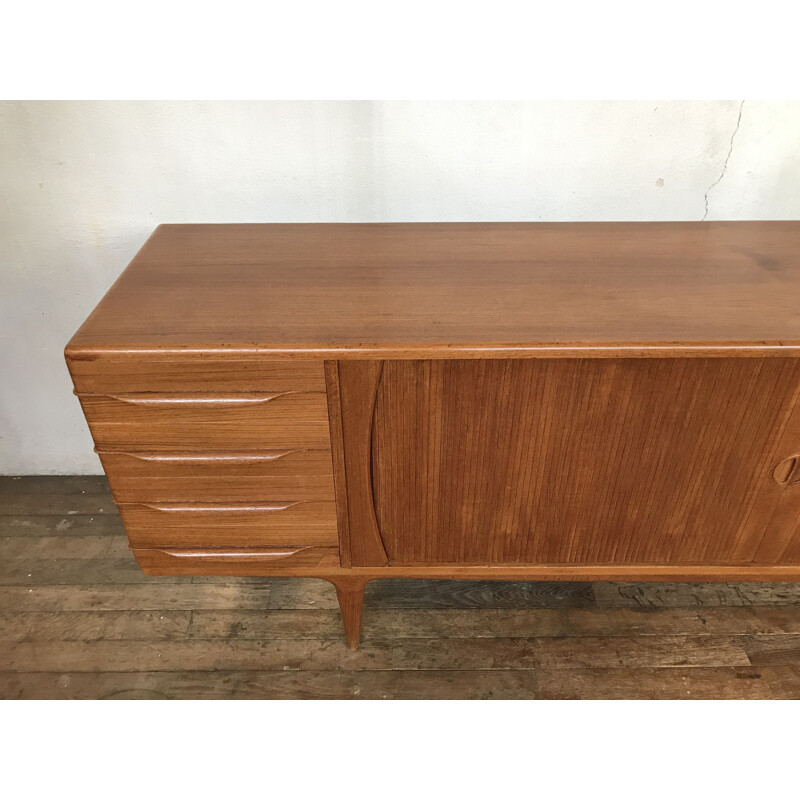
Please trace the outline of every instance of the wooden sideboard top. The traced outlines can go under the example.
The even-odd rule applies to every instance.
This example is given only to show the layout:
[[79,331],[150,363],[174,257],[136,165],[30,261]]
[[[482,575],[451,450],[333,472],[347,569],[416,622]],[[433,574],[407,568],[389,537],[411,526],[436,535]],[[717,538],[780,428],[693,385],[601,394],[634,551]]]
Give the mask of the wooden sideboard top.
[[450,357],[682,355],[800,355],[800,221],[762,222],[610,223],[497,223],[160,225],[67,346],[68,357],[118,352],[207,352],[267,353],[272,357],[399,358]]

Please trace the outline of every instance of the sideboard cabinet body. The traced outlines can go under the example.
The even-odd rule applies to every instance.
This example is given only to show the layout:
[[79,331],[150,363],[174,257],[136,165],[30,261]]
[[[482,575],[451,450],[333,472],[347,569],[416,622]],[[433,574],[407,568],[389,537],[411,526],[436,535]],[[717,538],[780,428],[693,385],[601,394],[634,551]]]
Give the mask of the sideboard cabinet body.
[[72,379],[138,562],[148,574],[299,575],[326,578],[336,585],[351,646],[357,645],[363,585],[381,576],[547,579],[792,580],[800,578],[800,231],[798,223],[665,223],[659,224],[300,225],[161,226],[66,348]]

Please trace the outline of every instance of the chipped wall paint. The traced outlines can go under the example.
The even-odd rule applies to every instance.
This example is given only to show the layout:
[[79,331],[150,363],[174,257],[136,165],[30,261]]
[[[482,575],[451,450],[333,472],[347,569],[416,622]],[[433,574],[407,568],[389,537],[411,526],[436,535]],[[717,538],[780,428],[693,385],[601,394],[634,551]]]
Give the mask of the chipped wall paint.
[[267,103],[101,102],[0,102],[0,474],[97,473],[101,470],[62,358],[63,345],[159,222],[499,220],[667,220],[800,218],[800,102],[716,102],[271,102]]

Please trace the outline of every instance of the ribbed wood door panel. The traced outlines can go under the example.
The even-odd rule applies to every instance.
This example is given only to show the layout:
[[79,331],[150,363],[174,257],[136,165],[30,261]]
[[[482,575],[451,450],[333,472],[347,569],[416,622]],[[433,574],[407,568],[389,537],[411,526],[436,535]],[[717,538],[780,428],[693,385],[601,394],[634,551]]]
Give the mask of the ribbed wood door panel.
[[778,464],[800,450],[800,410],[795,414],[800,384],[800,360],[775,358],[454,360],[338,362],[352,564],[727,564],[795,562],[799,560],[800,482],[780,484],[773,474]]

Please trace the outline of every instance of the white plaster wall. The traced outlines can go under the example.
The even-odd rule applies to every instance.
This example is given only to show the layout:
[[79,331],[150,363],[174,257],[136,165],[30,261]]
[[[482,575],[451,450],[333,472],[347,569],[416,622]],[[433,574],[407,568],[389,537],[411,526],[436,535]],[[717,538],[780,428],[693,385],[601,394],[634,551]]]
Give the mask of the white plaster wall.
[[0,102],[0,474],[97,473],[101,470],[62,358],[64,344],[157,224],[164,222],[489,220],[667,220],[800,218],[800,102],[719,102],[256,102]]

